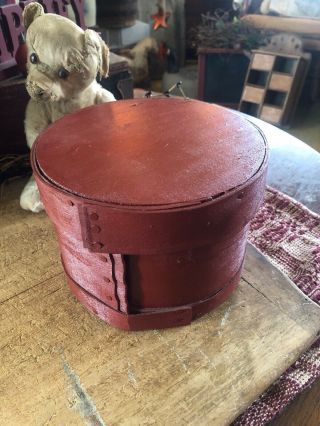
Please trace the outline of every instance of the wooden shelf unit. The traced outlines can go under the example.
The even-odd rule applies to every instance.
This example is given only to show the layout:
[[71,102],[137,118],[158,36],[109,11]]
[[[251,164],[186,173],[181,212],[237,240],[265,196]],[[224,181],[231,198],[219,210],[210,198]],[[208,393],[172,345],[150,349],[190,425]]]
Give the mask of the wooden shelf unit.
[[288,126],[294,114],[302,87],[305,79],[309,61],[309,57],[302,55],[296,55],[258,50],[253,50],[251,60],[248,69],[239,107],[240,111],[262,119],[276,125]]

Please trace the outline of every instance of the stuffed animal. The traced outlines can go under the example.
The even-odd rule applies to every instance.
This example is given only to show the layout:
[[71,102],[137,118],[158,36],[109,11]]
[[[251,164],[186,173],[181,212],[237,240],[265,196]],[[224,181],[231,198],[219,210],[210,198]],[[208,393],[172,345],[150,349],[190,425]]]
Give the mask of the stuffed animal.
[[[27,143],[30,148],[41,131],[62,116],[88,106],[116,100],[113,95],[96,82],[97,75],[107,76],[109,64],[109,51],[107,46],[96,32],[89,29],[84,31],[69,19],[53,14],[45,14],[42,6],[35,2],[27,5],[24,10],[23,16],[25,28],[27,29],[26,40],[28,51],[28,74],[26,82],[26,87],[31,99],[27,105],[25,121],[25,128]],[[43,207],[35,180],[31,177],[20,196],[20,204],[23,209],[39,212]]]
[[157,55],[159,50],[158,47],[157,42],[154,38],[148,37],[142,40],[138,43],[131,49],[124,49],[119,52],[119,55],[124,57],[128,63],[133,76],[135,86],[144,86],[146,82],[148,84],[150,79],[149,70],[149,65],[148,58],[151,53]]

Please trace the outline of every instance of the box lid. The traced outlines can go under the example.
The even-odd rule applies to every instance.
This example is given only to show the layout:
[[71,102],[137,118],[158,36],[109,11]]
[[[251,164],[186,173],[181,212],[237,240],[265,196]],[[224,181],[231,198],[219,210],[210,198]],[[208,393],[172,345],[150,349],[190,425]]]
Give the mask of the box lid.
[[86,199],[126,208],[158,209],[196,205],[216,198],[243,185],[258,172],[266,158],[266,142],[260,131],[243,117],[224,108],[198,101],[172,98],[153,98],[121,101],[93,106],[65,116],[46,129],[38,138],[34,148],[38,167],[42,174],[55,186],[69,193]]

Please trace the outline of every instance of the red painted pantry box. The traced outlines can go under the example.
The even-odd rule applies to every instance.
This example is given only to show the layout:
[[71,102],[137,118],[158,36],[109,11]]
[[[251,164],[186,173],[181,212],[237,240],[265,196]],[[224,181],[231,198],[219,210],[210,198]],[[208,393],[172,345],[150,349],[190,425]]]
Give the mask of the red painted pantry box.
[[38,138],[32,149],[32,165],[46,211],[54,224],[59,242],[61,258],[70,288],[80,302],[101,319],[114,326],[128,330],[138,330],[185,325],[221,304],[232,292],[239,282],[244,258],[248,224],[262,202],[264,192],[267,166],[267,143],[260,130],[239,114],[218,106],[194,100],[160,97],[156,98],[119,101],[86,108],[65,116],[47,128]]

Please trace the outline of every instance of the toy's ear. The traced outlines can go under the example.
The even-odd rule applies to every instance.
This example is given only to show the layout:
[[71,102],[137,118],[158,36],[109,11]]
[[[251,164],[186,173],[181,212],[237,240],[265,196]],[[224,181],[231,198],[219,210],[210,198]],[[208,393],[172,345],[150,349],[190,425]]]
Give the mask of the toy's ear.
[[42,15],[44,15],[44,10],[41,4],[40,4],[36,2],[32,2],[27,5],[24,9],[23,14],[23,19],[25,28],[27,31],[27,29],[35,19]]
[[94,49],[98,55],[99,61],[99,67],[98,72],[101,76],[106,77],[109,71],[109,49],[108,47],[96,31],[89,29],[85,31],[84,36],[85,50]]

